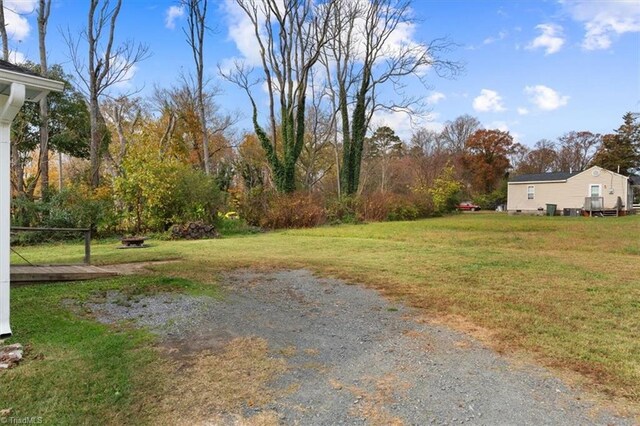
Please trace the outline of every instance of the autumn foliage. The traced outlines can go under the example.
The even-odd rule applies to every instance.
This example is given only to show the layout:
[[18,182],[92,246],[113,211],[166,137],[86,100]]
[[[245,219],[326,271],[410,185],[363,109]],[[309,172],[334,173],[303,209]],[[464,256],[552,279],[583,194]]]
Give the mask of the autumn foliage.
[[469,177],[470,182],[474,191],[484,193],[488,193],[494,190],[498,185],[501,179],[504,179],[510,165],[508,156],[511,152],[513,144],[513,139],[509,133],[498,130],[487,130],[481,129],[472,134],[465,144],[465,153],[462,159],[463,164]]

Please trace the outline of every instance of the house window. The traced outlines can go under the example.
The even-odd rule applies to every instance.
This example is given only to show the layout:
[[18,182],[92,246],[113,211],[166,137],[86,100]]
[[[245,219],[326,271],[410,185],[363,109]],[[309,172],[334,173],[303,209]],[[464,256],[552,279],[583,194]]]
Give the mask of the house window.
[[530,200],[534,199],[535,193],[535,188],[532,184],[531,186],[528,186],[527,191],[527,198]]
[[591,184],[590,187],[590,196],[593,197],[600,197],[601,195],[601,188],[599,184]]

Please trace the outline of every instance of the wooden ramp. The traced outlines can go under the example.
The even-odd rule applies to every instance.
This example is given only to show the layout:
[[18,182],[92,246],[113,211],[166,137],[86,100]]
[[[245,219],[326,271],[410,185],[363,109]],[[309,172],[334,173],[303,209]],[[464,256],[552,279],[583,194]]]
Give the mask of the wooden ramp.
[[90,265],[60,265],[38,266],[12,265],[10,268],[10,278],[11,284],[16,283],[42,282],[65,281],[86,280],[119,275],[117,272]]

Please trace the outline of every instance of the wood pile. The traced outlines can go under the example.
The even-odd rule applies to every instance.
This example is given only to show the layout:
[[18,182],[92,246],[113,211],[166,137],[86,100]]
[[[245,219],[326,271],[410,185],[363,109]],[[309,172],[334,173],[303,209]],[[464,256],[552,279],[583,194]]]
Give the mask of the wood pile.
[[183,239],[192,240],[197,239],[216,238],[220,236],[213,225],[206,224],[200,220],[196,222],[191,222],[181,225],[174,225],[171,229],[171,235],[172,239]]

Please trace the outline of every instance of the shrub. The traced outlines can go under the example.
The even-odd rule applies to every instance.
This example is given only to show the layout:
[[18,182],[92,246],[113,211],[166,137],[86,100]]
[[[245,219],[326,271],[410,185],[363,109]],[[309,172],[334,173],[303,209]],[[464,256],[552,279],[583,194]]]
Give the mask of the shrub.
[[247,223],[242,217],[234,218],[227,217],[227,215],[222,215],[219,213],[215,223],[216,227],[220,234],[224,236],[233,235],[239,235],[254,234],[260,232],[260,228],[256,226],[252,226]]
[[[17,226],[55,228],[87,228],[91,227],[100,234],[105,235],[114,231],[118,222],[118,218],[114,213],[114,207],[110,191],[105,187],[99,188],[92,193],[84,186],[78,184],[66,188],[58,193],[52,192],[47,200],[32,200],[24,196],[15,198],[12,202],[12,225]],[[19,234],[15,242],[24,244],[67,239],[76,239],[82,236],[76,232],[69,233],[49,232],[30,232]]]
[[401,195],[397,194],[378,192],[359,197],[345,197],[338,199],[323,200],[320,195],[313,193],[280,194],[257,187],[237,196],[239,217],[245,220],[248,225],[271,229],[312,227],[326,224],[357,223],[365,221],[410,220],[430,216],[433,212],[429,198],[414,193]]
[[418,207],[409,197],[396,196],[395,199],[391,205],[387,216],[387,220],[394,221],[417,220],[420,216],[420,211]]
[[477,204],[484,210],[494,210],[497,206],[502,204],[506,204],[507,200],[507,182],[508,181],[504,180],[499,187],[490,193],[477,196],[472,199]]
[[158,231],[168,230],[171,225],[195,221],[202,221],[210,224],[215,221],[217,211],[221,206],[224,198],[214,178],[206,175],[200,171],[174,161],[163,161],[151,155],[145,164],[141,164],[139,158],[124,160],[124,173],[114,181],[114,194],[119,203],[122,216],[122,226],[129,231],[142,232],[143,230]]
[[120,218],[116,215],[111,190],[107,187],[101,187],[92,192],[84,185],[74,185],[51,197],[49,215],[46,226],[53,227],[76,227],[87,228],[92,226],[100,233],[107,234],[115,231]]
[[354,223],[358,223],[358,207],[359,201],[356,197],[346,196],[342,198],[331,198],[326,204],[326,208],[327,222],[331,224]]
[[215,178],[208,176],[201,171],[188,168],[179,174],[177,180],[176,185],[169,203],[166,214],[172,223],[179,223],[199,221],[203,221],[209,224],[214,223],[217,212],[222,206],[224,201],[224,197]]
[[327,217],[321,198],[317,195],[306,193],[280,194],[273,191],[265,190],[261,187],[255,187],[244,193],[239,199],[239,215],[248,225],[271,229],[314,227],[326,223]]
[[326,213],[322,201],[319,196],[307,193],[295,193],[291,194],[277,194],[271,198],[268,209],[260,221],[260,226],[266,228],[274,229],[285,228],[297,228],[314,227],[326,223]]
[[455,178],[455,172],[453,167],[449,165],[442,170],[439,176],[435,180],[433,186],[429,190],[433,203],[434,211],[440,214],[454,211],[459,203],[459,194],[462,188],[462,183]]
[[374,192],[376,193],[369,194],[365,196],[361,196],[358,204],[357,205],[357,209],[358,219],[364,221],[382,221],[387,220],[392,202],[392,194],[380,192]]
[[366,196],[362,196],[358,205],[358,219],[365,221],[386,221],[413,220],[430,215],[431,211],[428,207],[428,202],[415,194],[398,194],[377,192]]
[[266,215],[270,207],[270,201],[274,194],[272,191],[264,190],[262,186],[258,186],[239,194],[237,194],[234,200],[237,204],[238,213],[246,222],[249,226],[261,226],[261,221]]

